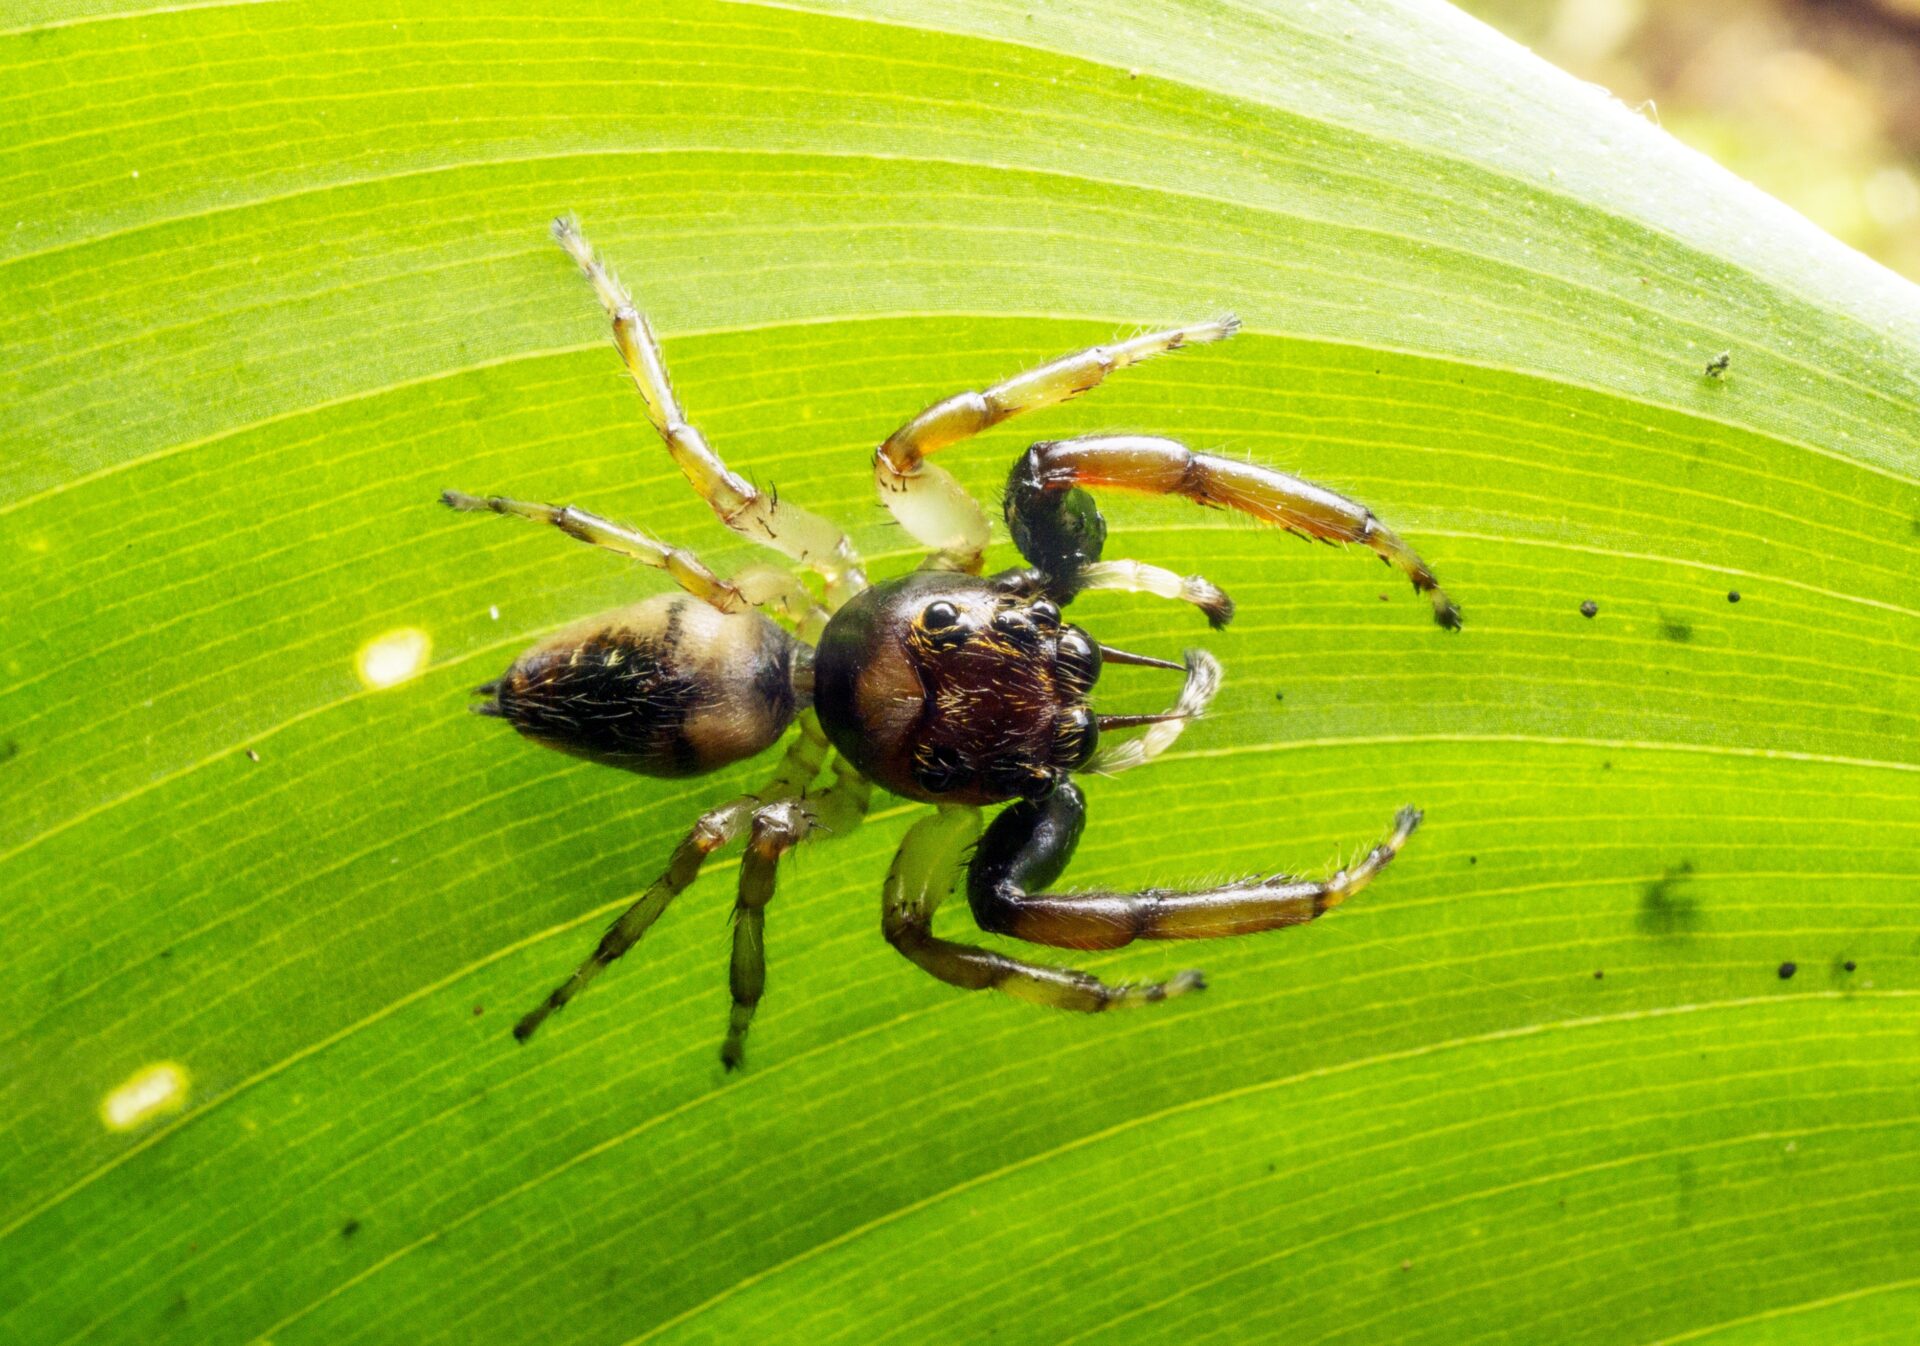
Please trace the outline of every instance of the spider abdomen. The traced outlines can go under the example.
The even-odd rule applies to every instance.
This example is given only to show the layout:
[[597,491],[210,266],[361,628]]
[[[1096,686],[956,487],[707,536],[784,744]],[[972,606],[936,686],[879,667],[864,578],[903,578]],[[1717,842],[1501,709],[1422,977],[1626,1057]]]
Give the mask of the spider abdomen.
[[524,736],[573,755],[648,775],[672,777],[698,774],[757,754],[773,744],[805,705],[794,675],[806,677],[808,648],[757,612],[727,613],[682,594],[664,594],[637,605],[571,625],[529,649],[496,681],[481,689],[492,697],[476,709],[505,719]]

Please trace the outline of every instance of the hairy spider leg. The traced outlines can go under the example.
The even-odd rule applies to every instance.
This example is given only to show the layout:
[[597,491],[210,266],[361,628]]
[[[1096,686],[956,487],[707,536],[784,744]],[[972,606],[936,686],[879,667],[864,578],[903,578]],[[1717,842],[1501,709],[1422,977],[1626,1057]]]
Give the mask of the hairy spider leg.
[[1089,1012],[1149,1003],[1204,989],[1205,983],[1199,972],[1185,971],[1162,983],[1110,984],[1079,970],[1023,961],[981,947],[941,939],[932,934],[933,913],[951,892],[964,851],[980,833],[980,814],[971,807],[947,806],[914,824],[903,840],[886,881],[883,900],[883,933],[893,947],[935,978],[965,990],[995,989],[1029,1002],[1061,1009]]
[[628,952],[678,895],[696,879],[707,857],[738,836],[750,820],[758,801],[744,795],[702,815],[675,849],[664,873],[608,927],[592,954],[535,1009],[520,1018],[512,1033],[518,1041],[526,1042],[550,1015],[568,1005],[608,966]]
[[570,537],[665,571],[683,591],[728,614],[751,608],[766,608],[799,624],[822,624],[827,616],[794,574],[774,566],[751,566],[724,580],[689,550],[665,543],[638,531],[570,505],[563,506],[491,496],[477,496],[455,491],[442,491],[442,503],[458,512],[488,512],[552,525]]
[[982,391],[965,391],[932,404],[891,434],[875,454],[875,481],[881,499],[910,535],[942,556],[950,568],[978,574],[989,537],[989,520],[979,504],[945,471],[925,460],[932,453],[975,435],[1019,413],[1060,404],[1097,386],[1112,372],[1188,345],[1221,341],[1238,330],[1238,319],[1230,317],[1174,328],[1076,352],[1017,375]]
[[1058,894],[1041,891],[1058,879],[1077,846],[1085,820],[1085,800],[1071,781],[1063,781],[1045,800],[1012,804],[993,821],[968,868],[968,897],[976,920],[982,929],[1049,946],[1085,950],[1115,949],[1139,939],[1190,939],[1234,936],[1308,923],[1363,889],[1396,856],[1423,816],[1411,806],[1398,812],[1391,833],[1357,864],[1323,880],[1305,880],[1283,875],[1250,879],[1206,890],[1147,890],[1123,893],[1098,891]]
[[785,800],[764,806],[753,815],[752,832],[742,864],[734,916],[730,987],[732,999],[728,1033],[720,1053],[723,1064],[730,1072],[745,1063],[745,1040],[765,986],[764,909],[773,896],[778,864],[791,849],[815,830],[836,833],[851,830],[863,820],[871,797],[872,784],[845,759],[835,755],[832,781],[808,790],[800,800]]
[[627,953],[681,892],[695,881],[706,859],[748,829],[765,803],[797,798],[817,776],[831,748],[812,711],[799,716],[800,732],[761,794],[741,796],[702,815],[677,846],[661,876],[608,927],[592,954],[536,1008],[520,1019],[512,1032],[517,1041],[526,1042],[549,1016],[577,997],[604,969]]
[[867,585],[861,561],[848,538],[829,520],[779,498],[777,491],[761,491],[729,469],[696,428],[687,422],[673,390],[658,342],[646,318],[570,219],[555,219],[552,234],[586,274],[611,321],[614,342],[644,404],[648,418],[683,474],[726,526],[785,555],[819,574],[826,581],[829,604],[835,607]]
[[1098,561],[1106,530],[1095,505],[1079,487],[1110,487],[1152,494],[1178,495],[1207,506],[1233,509],[1307,537],[1338,543],[1361,543],[1408,576],[1415,589],[1429,597],[1437,624],[1457,630],[1461,614],[1424,561],[1365,506],[1318,485],[1260,465],[1193,451],[1169,439],[1131,435],[1086,437],[1031,445],[1010,474],[1006,504],[1009,525],[1022,554],[1068,597],[1078,591],[1081,576]]
[[764,912],[774,893],[778,864],[813,828],[816,820],[799,800],[784,800],[760,807],[753,815],[750,838],[740,867],[738,893],[734,912],[729,984],[732,1001],[728,1030],[719,1055],[728,1072],[744,1064],[746,1038],[765,987]]

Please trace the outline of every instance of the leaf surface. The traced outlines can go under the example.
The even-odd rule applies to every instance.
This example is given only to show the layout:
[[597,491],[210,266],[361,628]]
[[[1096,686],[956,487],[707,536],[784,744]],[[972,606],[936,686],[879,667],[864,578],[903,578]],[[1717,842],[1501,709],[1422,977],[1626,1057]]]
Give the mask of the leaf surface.
[[[403,17],[359,0],[172,8],[22,0],[0,34],[0,294],[0,774],[0,923],[10,974],[0,985],[0,1340],[230,1342],[1242,1341],[1899,1342],[1919,1307],[1920,992],[1920,294],[1606,99],[1435,3],[977,3],[452,5]],[[724,572],[759,558],[712,520],[650,438],[587,292],[543,229],[572,209],[653,314],[688,412],[738,468],[841,520],[883,574],[915,561],[871,496],[871,446],[924,403],[1122,331],[1236,310],[1241,337],[1149,366],[944,456],[987,499],[1025,442],[1119,426],[1265,460],[1366,500],[1430,559],[1468,614],[1457,638],[1376,566],[1171,502],[1112,500],[1113,551],[1219,580],[1241,613],[1218,637],[1182,609],[1100,594],[1073,609],[1105,641],[1163,653],[1204,642],[1229,670],[1219,706],[1154,770],[1097,782],[1073,882],[1125,886],[1335,864],[1417,802],[1428,823],[1365,897],[1309,928],[1196,948],[1147,946],[1083,960],[1117,979],[1204,966],[1208,995],[1136,1014],[1077,1020],[933,984],[878,938],[879,882],[915,810],[897,801],[793,860],[769,917],[770,983],[744,1076],[720,1075],[731,862],[717,864],[628,959],[524,1049],[506,1031],[651,878],[696,813],[765,773],[646,782],[531,749],[461,706],[538,633],[659,588],[658,578],[535,529],[439,511],[443,487],[578,502],[696,548]],[[181,1107],[115,1131],[102,1100],[155,1062],[183,1071]],[[366,643],[400,629],[432,642],[419,678],[374,691],[355,672]],[[1102,705],[1147,710],[1168,694],[1151,672],[1112,671]]]

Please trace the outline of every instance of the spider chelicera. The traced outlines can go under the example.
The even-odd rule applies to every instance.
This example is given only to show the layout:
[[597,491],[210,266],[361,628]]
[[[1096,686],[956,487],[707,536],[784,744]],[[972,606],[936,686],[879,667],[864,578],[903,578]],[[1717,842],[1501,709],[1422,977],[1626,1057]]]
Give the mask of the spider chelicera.
[[[940,400],[899,427],[875,452],[877,494],[907,532],[933,554],[916,572],[871,584],[848,538],[832,523],[734,474],[682,415],[649,323],[573,224],[561,219],[552,233],[592,282],[652,425],[689,482],[726,525],[820,577],[819,598],[788,567],[754,566],[723,579],[691,553],[576,508],[445,492],[447,506],[547,522],[573,537],[666,571],[682,590],[579,623],[544,639],[483,688],[475,709],[554,749],[652,776],[692,776],[764,752],[797,722],[799,731],[767,786],[704,813],[677,846],[663,875],[611,925],[590,957],[513,1029],[522,1042],[633,945],[722,845],[746,835],[733,922],[730,1025],[720,1056],[736,1068],[764,985],[763,921],[781,858],[816,829],[849,826],[865,812],[872,784],[938,809],[908,830],[884,885],[882,931],[896,949],[938,979],[963,989],[997,989],[1043,1005],[1086,1012],[1158,1001],[1204,988],[1199,972],[1127,985],[935,937],[930,926],[969,846],[966,894],[981,929],[1079,951],[1116,948],[1137,939],[1192,939],[1244,934],[1308,922],[1363,888],[1396,854],[1422,818],[1409,806],[1360,862],[1320,881],[1273,875],[1200,890],[1052,893],[1086,820],[1075,771],[1118,772],[1152,761],[1210,704],[1221,675],[1211,655],[1190,649],[1181,665],[1104,646],[1062,619],[1062,609],[1088,590],[1128,590],[1188,602],[1220,628],[1232,617],[1232,602],[1210,581],[1103,555],[1106,526],[1086,486],[1170,495],[1241,512],[1309,538],[1366,545],[1428,595],[1439,626],[1457,629],[1460,614],[1424,562],[1364,506],[1300,478],[1145,435],[1098,435],[1032,444],[1012,467],[1004,517],[1028,568],[981,575],[990,526],[982,508],[927,456],[1021,413],[1061,403],[1093,388],[1114,371],[1189,345],[1226,340],[1239,325],[1231,317],[1144,335],[1068,355],[986,389]],[[1184,690],[1164,715],[1096,715],[1087,699],[1104,664],[1146,665],[1185,672]],[[979,810],[1012,800],[983,832]],[[1103,744],[1109,731],[1144,730]]]

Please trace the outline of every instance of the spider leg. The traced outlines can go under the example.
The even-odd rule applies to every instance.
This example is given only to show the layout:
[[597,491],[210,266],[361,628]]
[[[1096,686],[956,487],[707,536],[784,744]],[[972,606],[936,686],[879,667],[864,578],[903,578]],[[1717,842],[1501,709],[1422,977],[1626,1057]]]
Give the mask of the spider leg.
[[815,827],[815,818],[799,800],[786,800],[762,806],[752,815],[751,836],[740,868],[738,894],[733,914],[733,929],[729,984],[732,1000],[728,1031],[719,1054],[728,1072],[744,1064],[746,1038],[765,987],[764,913],[774,894],[778,864]]
[[796,798],[818,774],[830,749],[816,716],[810,710],[799,718],[801,733],[791,746],[761,796],[744,795],[702,815],[674,851],[663,874],[608,927],[592,954],[534,1010],[519,1019],[512,1032],[521,1043],[527,1041],[547,1018],[579,995],[604,969],[629,951],[679,894],[694,882],[707,858],[747,829],[766,799],[778,800]]
[[628,952],[680,892],[693,883],[707,857],[736,837],[747,824],[758,801],[743,796],[703,815],[677,846],[664,873],[606,931],[592,954],[535,1009],[521,1018],[512,1031],[516,1040],[526,1042],[547,1018],[581,993],[605,968]]
[[665,571],[684,591],[723,612],[738,612],[751,607],[766,607],[797,623],[824,621],[825,613],[793,574],[774,566],[751,566],[727,580],[720,577],[691,551],[664,543],[643,533],[570,505],[563,506],[491,496],[475,496],[455,491],[443,491],[442,503],[460,512],[488,512],[549,524],[575,539]]
[[1015,803],[1002,812],[985,834],[970,865],[967,895],[981,928],[1048,946],[1088,950],[1119,948],[1137,939],[1211,938],[1246,934],[1309,922],[1364,888],[1394,857],[1421,821],[1418,809],[1402,808],[1388,837],[1370,850],[1360,863],[1319,881],[1275,875],[1197,891],[1154,890],[1057,894],[1040,891],[1058,879],[1077,845],[1085,819],[1085,800],[1071,781],[1063,781],[1044,801]]
[[1198,972],[1183,972],[1163,983],[1112,985],[1081,971],[1023,961],[973,945],[944,940],[931,934],[933,913],[952,890],[961,855],[979,833],[979,812],[973,808],[949,806],[915,824],[905,836],[886,881],[883,902],[883,933],[893,947],[937,979],[965,990],[997,989],[1022,1000],[1056,1008],[1089,1012],[1153,1002],[1205,988]]
[[812,569],[826,580],[829,600],[835,606],[867,586],[860,560],[849,539],[827,519],[780,499],[774,491],[763,492],[730,470],[695,427],[688,423],[673,391],[657,338],[625,289],[609,271],[571,220],[555,219],[552,234],[585,273],[611,320],[614,342],[644,404],[648,418],[683,474],[726,526]]
[[745,1040],[765,985],[764,910],[773,896],[778,864],[792,848],[817,829],[832,833],[850,830],[864,820],[872,785],[844,759],[835,758],[833,781],[809,791],[800,800],[782,800],[762,807],[752,815],[752,834],[742,864],[734,916],[730,987],[733,1001],[728,1032],[720,1056],[729,1072],[744,1063]]
[[1407,575],[1416,590],[1429,596],[1437,624],[1452,630],[1460,625],[1460,613],[1423,560],[1365,506],[1300,478],[1259,465],[1193,451],[1174,441],[1148,436],[1093,436],[1032,445],[1016,464],[1009,478],[1005,509],[1014,540],[1029,562],[1047,575],[1066,598],[1078,591],[1083,573],[1099,560],[1106,527],[1085,487],[1111,487],[1153,494],[1180,495],[1202,505],[1234,509],[1305,536],[1335,543],[1361,543]]
[[980,391],[963,392],[934,403],[896,430],[875,453],[875,480],[882,501],[913,538],[944,555],[952,568],[978,574],[989,535],[988,519],[978,503],[945,471],[925,461],[928,455],[981,432],[1021,412],[1056,405],[1100,385],[1111,372],[1187,345],[1223,340],[1238,329],[1238,319],[1228,318],[1161,331],[1067,355]]

